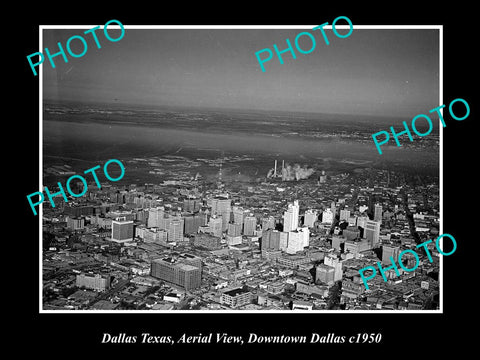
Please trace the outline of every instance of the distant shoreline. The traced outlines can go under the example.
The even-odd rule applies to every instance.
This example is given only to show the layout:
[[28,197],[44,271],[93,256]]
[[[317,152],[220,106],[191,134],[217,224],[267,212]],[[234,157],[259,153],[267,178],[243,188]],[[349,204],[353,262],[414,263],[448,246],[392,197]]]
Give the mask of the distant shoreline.
[[[54,99],[43,99],[43,105],[59,105],[81,107],[96,107],[116,109],[129,109],[143,111],[154,111],[195,112],[218,113],[246,114],[251,115],[272,115],[288,117],[296,116],[305,117],[331,117],[337,119],[348,119],[348,122],[355,121],[359,121],[367,123],[383,123],[388,124],[407,120],[403,117],[387,115],[357,114],[329,113],[302,111],[290,111],[274,109],[249,109],[231,108],[211,107],[189,106],[161,105],[132,103],[115,101],[108,102],[108,103],[97,101],[64,100]],[[432,119],[436,120],[432,115]]]

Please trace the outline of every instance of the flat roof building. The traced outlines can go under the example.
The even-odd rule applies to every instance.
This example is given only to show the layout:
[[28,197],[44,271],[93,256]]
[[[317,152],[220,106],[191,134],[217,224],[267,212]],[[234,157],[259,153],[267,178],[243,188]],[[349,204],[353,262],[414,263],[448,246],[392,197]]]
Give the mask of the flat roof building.
[[104,277],[99,274],[78,274],[76,277],[76,287],[84,287],[88,289],[92,289],[96,291],[106,291],[110,286],[110,276]]
[[115,242],[122,243],[132,241],[134,236],[133,221],[129,221],[123,219],[119,220],[112,220],[111,240]]
[[232,308],[237,308],[249,304],[251,301],[251,292],[238,286],[238,288],[228,290],[222,293],[220,300],[221,304],[224,304]]
[[162,259],[156,259],[151,261],[151,276],[155,277],[183,288],[188,291],[189,290],[201,287],[202,271],[201,259],[192,255],[185,255],[174,258],[170,257]]

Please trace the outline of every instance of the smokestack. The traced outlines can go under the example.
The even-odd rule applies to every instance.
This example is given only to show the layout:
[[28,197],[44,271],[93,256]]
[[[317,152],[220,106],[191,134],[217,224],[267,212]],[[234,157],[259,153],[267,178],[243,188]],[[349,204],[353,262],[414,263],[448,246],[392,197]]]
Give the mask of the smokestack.
[[284,160],[282,160],[282,172],[284,168]]
[[276,177],[277,175],[277,160],[275,160],[275,164],[274,175],[272,176]]

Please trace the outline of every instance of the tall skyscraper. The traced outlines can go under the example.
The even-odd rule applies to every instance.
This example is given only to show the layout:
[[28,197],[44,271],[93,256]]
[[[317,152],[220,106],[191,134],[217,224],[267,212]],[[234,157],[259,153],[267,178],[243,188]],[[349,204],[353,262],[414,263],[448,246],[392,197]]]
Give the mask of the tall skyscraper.
[[226,212],[231,212],[231,200],[226,197],[220,196],[218,196],[212,199],[212,213],[215,214],[220,214],[220,215]]
[[207,218],[206,214],[202,212],[197,212],[199,213],[191,214],[187,214],[183,216],[184,222],[184,230],[185,234],[193,234],[198,232],[199,227],[205,225],[206,223],[206,218]]
[[346,209],[341,209],[340,212],[339,220],[341,221],[343,220],[348,221],[350,216],[350,210]]
[[222,216],[212,216],[210,219],[209,223],[209,227],[210,231],[213,235],[218,237],[222,237],[223,230],[222,229],[222,222],[223,224]]
[[244,235],[251,236],[255,234],[257,221],[256,217],[254,216],[248,215],[250,216],[246,216],[244,220]]
[[272,216],[268,216],[270,217],[266,217],[262,218],[262,231],[265,231],[269,229],[275,229],[275,218]]
[[194,234],[198,232],[198,227],[195,222],[195,219],[193,214],[187,214],[183,216],[184,222],[184,230],[185,234]]
[[231,203],[231,199],[224,196],[217,196],[211,199],[212,214],[221,216],[222,220],[222,231],[226,231],[229,224],[232,211]]
[[380,222],[376,221],[368,220],[365,225],[364,234],[364,236],[371,247],[374,248],[378,245],[379,241],[380,231]]
[[177,243],[183,241],[184,233],[184,222],[183,218],[174,218],[170,220],[169,226],[167,231],[168,233],[168,242],[175,242]]
[[201,206],[201,200],[193,198],[187,198],[189,199],[185,199],[183,203],[183,207],[184,211],[193,213],[194,212],[199,211]]
[[333,213],[334,218],[336,214],[336,203],[337,202],[333,201],[332,200],[330,208],[332,213]]
[[308,227],[304,226],[297,229],[301,234],[302,241],[303,247],[308,247],[309,245],[310,235],[310,231]]
[[382,205],[378,204],[375,204],[374,209],[374,221],[382,222]]
[[201,211],[198,211],[200,212],[194,214],[195,227],[199,226],[197,227],[203,226],[207,224],[207,215],[205,212]]
[[164,207],[158,207],[150,209],[149,210],[147,223],[147,227],[158,227],[164,229],[165,229],[164,215],[165,215]]
[[362,227],[364,229],[366,226],[366,222],[370,220],[369,219],[368,216],[359,216],[357,219],[357,225],[358,227]]
[[262,235],[260,243],[260,248],[262,251],[270,249],[270,239],[271,235],[270,234],[272,230],[267,230],[262,232]]
[[245,215],[245,211],[242,207],[234,206],[232,210],[233,214],[233,221],[235,224],[239,224],[243,225]]
[[228,223],[227,234],[230,236],[236,237],[234,236],[241,236],[242,234],[242,226],[243,225],[232,222]]
[[284,230],[285,232],[289,232],[297,229],[298,227],[299,215],[299,205],[298,200],[296,200],[292,203],[288,204],[288,209],[284,213],[283,217],[284,221]]
[[280,250],[285,251],[288,247],[288,232],[279,232],[280,236],[279,242],[279,246]]
[[231,211],[227,210],[229,211],[223,212],[221,213],[222,221],[222,230],[223,232],[227,230],[229,222],[231,221]]
[[314,227],[315,223],[318,219],[318,214],[316,210],[312,210],[310,209],[306,211],[304,215],[304,225],[309,227],[312,228]]
[[333,218],[334,216],[330,208],[326,208],[322,213],[322,223],[328,224],[332,224],[333,222]]
[[272,230],[270,229],[263,232],[262,233],[261,248],[262,252],[264,250],[279,250],[280,248],[280,235],[281,233],[277,230]]
[[296,230],[288,232],[288,243],[287,247],[285,251],[288,253],[293,254],[299,251],[303,251],[305,247],[309,245],[309,231],[308,227],[303,227],[301,228],[297,228]]

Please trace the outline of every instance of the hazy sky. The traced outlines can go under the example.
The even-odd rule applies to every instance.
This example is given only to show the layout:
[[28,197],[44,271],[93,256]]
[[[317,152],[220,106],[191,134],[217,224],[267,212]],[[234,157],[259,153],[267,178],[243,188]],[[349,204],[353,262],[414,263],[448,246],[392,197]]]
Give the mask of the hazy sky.
[[[355,29],[349,38],[336,38],[331,30],[326,30],[330,45],[325,44],[319,32],[308,29],[182,29],[127,29],[123,38],[117,42],[108,41],[101,30],[97,32],[102,49],[98,49],[90,35],[84,35],[89,47],[85,56],[76,59],[71,57],[66,64],[60,56],[55,58],[57,67],[53,70],[46,59],[44,65],[44,99],[112,101],[143,104],[216,107],[249,109],[282,110],[389,116],[409,116],[426,112],[439,104],[439,43],[438,30],[409,30]],[[284,53],[284,65],[280,64],[275,54],[271,61],[264,64],[267,72],[262,72],[254,53],[266,47],[272,49],[275,42],[280,49],[286,48],[286,37],[293,43],[296,35],[303,31],[310,31],[317,41],[316,49],[306,56],[298,52],[295,60],[289,53]],[[49,47],[52,53],[56,52],[58,40],[64,45],[70,36],[82,34],[86,29],[44,30],[44,47]],[[304,49],[311,47],[304,36]]]

